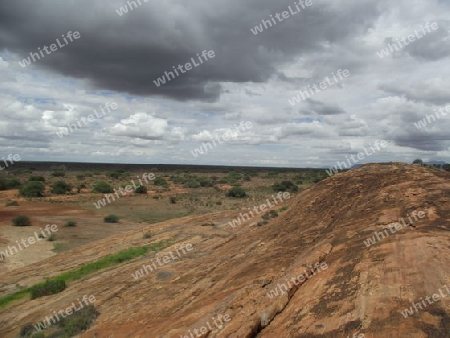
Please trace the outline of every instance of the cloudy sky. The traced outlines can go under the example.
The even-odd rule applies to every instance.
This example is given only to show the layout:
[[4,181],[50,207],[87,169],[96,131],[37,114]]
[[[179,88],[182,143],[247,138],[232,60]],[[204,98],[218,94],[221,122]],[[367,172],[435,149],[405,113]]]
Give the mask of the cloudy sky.
[[[19,0],[0,2],[0,157],[17,152],[25,160],[130,163],[168,163],[300,167],[323,167],[333,165],[379,140],[388,140],[388,147],[365,158],[362,162],[429,160],[450,161],[450,114],[417,129],[414,123],[450,104],[450,0],[315,0],[299,12],[277,21],[275,15],[291,9],[296,12],[295,0],[194,0],[136,1],[137,8],[118,14],[118,8],[128,5],[126,1],[58,0]],[[194,157],[192,151],[213,137],[219,137],[243,121],[251,121],[253,126],[204,154]],[[215,56],[159,86],[153,82],[179,64],[184,65],[204,51],[214,51]],[[118,108],[61,138],[56,133],[107,103],[117,103]],[[339,70],[347,70],[351,74],[294,105],[289,101],[301,91],[332,77]],[[416,32],[420,37],[409,43],[381,58],[380,51]],[[23,67],[23,60],[45,47],[51,52]],[[252,31],[271,15],[277,23],[255,35]],[[63,41],[69,32],[79,32],[79,39]],[[438,29],[421,30],[427,24],[437,23]],[[62,45],[50,50],[57,38]]]

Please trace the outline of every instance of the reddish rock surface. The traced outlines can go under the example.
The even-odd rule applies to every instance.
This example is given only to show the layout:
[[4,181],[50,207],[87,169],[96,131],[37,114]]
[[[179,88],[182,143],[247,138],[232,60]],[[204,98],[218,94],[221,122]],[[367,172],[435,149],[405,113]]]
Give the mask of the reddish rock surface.
[[[416,166],[395,163],[370,165],[331,177],[309,188],[288,201],[289,209],[263,226],[249,226],[258,219],[252,219],[234,229],[227,223],[240,212],[224,212],[172,220],[104,239],[46,259],[40,262],[4,274],[1,278],[1,296],[11,292],[19,285],[29,285],[126,248],[171,238],[174,244],[156,254],[159,258],[183,244],[192,243],[194,248],[179,260],[172,261],[136,281],[130,275],[155,258],[150,255],[96,273],[70,284],[64,292],[51,296],[17,302],[0,311],[0,337],[15,337],[24,323],[41,321],[54,310],[65,308],[77,298],[86,294],[96,296],[95,306],[101,315],[81,337],[190,337],[189,333],[207,327],[201,337],[345,337],[360,333],[367,337],[450,337],[450,295],[405,318],[400,313],[422,297],[431,296],[450,283],[450,173]],[[326,263],[326,268],[297,284],[291,283],[286,287],[287,292],[271,298],[267,294],[289,280],[315,268],[316,263]],[[425,217],[414,222],[414,226],[403,226],[394,234],[388,228],[415,210],[425,212]],[[364,244],[364,240],[385,229],[389,235],[369,247]],[[149,228],[155,236],[143,240],[142,232]]]

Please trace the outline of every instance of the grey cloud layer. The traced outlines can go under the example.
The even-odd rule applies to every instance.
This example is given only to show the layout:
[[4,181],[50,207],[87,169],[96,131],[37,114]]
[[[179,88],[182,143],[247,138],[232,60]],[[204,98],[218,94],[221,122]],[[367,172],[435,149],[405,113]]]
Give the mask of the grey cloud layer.
[[[73,2],[27,0],[18,2],[0,4],[0,46],[26,57],[28,53],[49,44],[69,31],[80,31],[81,38],[37,62],[42,66],[68,76],[89,79],[97,88],[108,89],[140,95],[162,95],[181,100],[192,99],[217,100],[220,94],[220,82],[263,82],[273,75],[289,78],[289,74],[280,73],[276,68],[277,64],[287,62],[304,53],[324,50],[323,42],[336,43],[367,30],[379,14],[378,1],[366,1],[362,4],[348,1],[346,6],[333,6],[321,1],[314,1],[313,5],[297,15],[256,36],[249,30],[273,13],[282,11],[293,5],[292,1],[251,0],[244,3],[240,0],[222,1],[214,0],[206,2],[200,0],[167,2],[152,0],[120,17],[114,10],[127,2],[100,3],[84,0]],[[202,50],[215,50],[216,58],[158,88],[153,81],[175,65],[184,64]]]

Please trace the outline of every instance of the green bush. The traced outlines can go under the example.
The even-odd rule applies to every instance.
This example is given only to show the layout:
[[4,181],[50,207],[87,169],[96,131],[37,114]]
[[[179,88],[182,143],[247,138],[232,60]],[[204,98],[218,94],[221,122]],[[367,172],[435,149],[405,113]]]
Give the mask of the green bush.
[[71,337],[79,334],[88,329],[93,321],[99,316],[99,312],[96,310],[92,304],[90,304],[75,312],[71,315],[66,317],[62,317],[60,321],[58,322],[58,326],[64,328],[64,333],[63,337]]
[[21,182],[17,179],[8,179],[0,178],[0,190],[3,190],[16,189],[21,187]]
[[168,186],[168,184],[167,182],[164,178],[160,177],[156,177],[154,180],[154,185],[161,186]]
[[109,223],[118,223],[119,219],[119,217],[115,215],[109,215],[104,218],[104,222]]
[[13,200],[14,201],[9,201],[6,203],[6,207],[13,206],[19,206],[19,203],[17,201]]
[[112,187],[106,182],[104,181],[100,181],[102,182],[99,182],[94,186],[93,191],[95,193],[104,193],[102,194],[110,193],[114,193],[114,191]]
[[176,204],[176,197],[172,196],[169,198],[171,204]]
[[147,194],[147,187],[145,186],[139,186],[135,189],[135,193],[142,194]]
[[82,183],[83,184],[79,184],[77,187],[77,192],[80,193],[82,189],[83,189],[87,188],[86,184]]
[[65,172],[61,171],[54,171],[56,172],[53,172],[50,174],[54,177],[65,177]]
[[31,221],[28,216],[20,215],[18,216],[13,218],[12,221],[13,225],[16,226],[31,226]]
[[227,194],[228,197],[239,198],[243,198],[247,196],[246,192],[242,188],[238,187],[234,187],[228,191]]
[[117,172],[110,172],[106,174],[108,175],[107,176],[111,178],[118,179],[120,178],[118,177],[122,176]]
[[49,280],[45,282],[35,285],[30,288],[31,295],[31,299],[35,299],[41,297],[49,295],[52,295],[61,292],[66,289],[66,282],[63,280]]
[[184,183],[184,185],[185,188],[199,188],[201,186],[199,182],[198,181],[190,180]]
[[45,182],[45,178],[42,176],[32,176],[27,180],[30,182],[35,181],[33,182],[37,181],[40,182]]
[[47,237],[47,241],[51,242],[56,240],[56,237],[53,233],[51,234]]
[[199,181],[201,182],[199,182],[202,187],[212,187],[213,185],[214,184],[210,181],[205,179],[201,180]]
[[36,330],[32,323],[28,323],[21,327],[21,329],[19,335],[20,338],[23,338],[30,337],[31,334]]
[[82,174],[79,174],[76,176],[78,180],[82,180],[85,179],[86,176]]
[[69,227],[73,227],[77,225],[77,222],[73,221],[70,221],[66,222],[65,226]]
[[30,182],[21,188],[19,192],[21,196],[28,197],[42,197],[45,190],[45,184],[39,181],[34,181]]
[[277,183],[272,186],[273,190],[276,192],[283,192],[287,191],[296,192],[299,190],[297,186],[293,183],[290,181],[282,181],[281,183]]
[[52,188],[51,193],[60,195],[65,194],[69,192],[71,192],[72,188],[71,185],[70,185],[63,181],[57,181],[53,184]]

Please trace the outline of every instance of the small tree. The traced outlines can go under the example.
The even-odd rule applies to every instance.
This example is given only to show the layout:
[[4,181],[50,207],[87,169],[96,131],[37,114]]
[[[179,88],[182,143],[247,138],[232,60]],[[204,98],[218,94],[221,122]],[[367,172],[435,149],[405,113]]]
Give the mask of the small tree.
[[423,161],[422,160],[418,158],[419,159],[415,159],[413,162],[414,165],[418,165],[422,166],[423,165]]
[[234,187],[228,191],[227,194],[228,197],[239,198],[243,198],[247,196],[246,192],[242,188],[238,187]]
[[21,215],[12,219],[12,222],[14,226],[31,226],[31,221],[28,216]]
[[135,193],[142,194],[147,194],[147,187],[145,186],[139,186],[135,189]]
[[109,223],[118,223],[119,219],[119,217],[115,215],[109,215],[104,218],[104,222]]
[[93,191],[95,193],[101,193],[105,194],[110,193],[114,193],[114,191],[113,189],[107,182],[101,181],[94,186]]
[[199,182],[194,180],[191,180],[187,181],[184,185],[185,188],[199,188],[201,186]]
[[34,181],[30,182],[21,188],[19,192],[21,196],[28,197],[42,197],[45,190],[45,184],[39,181]]
[[70,185],[63,181],[56,181],[53,186],[51,191],[53,194],[57,194],[60,195],[65,194],[69,192],[71,192],[72,188],[71,185]]

